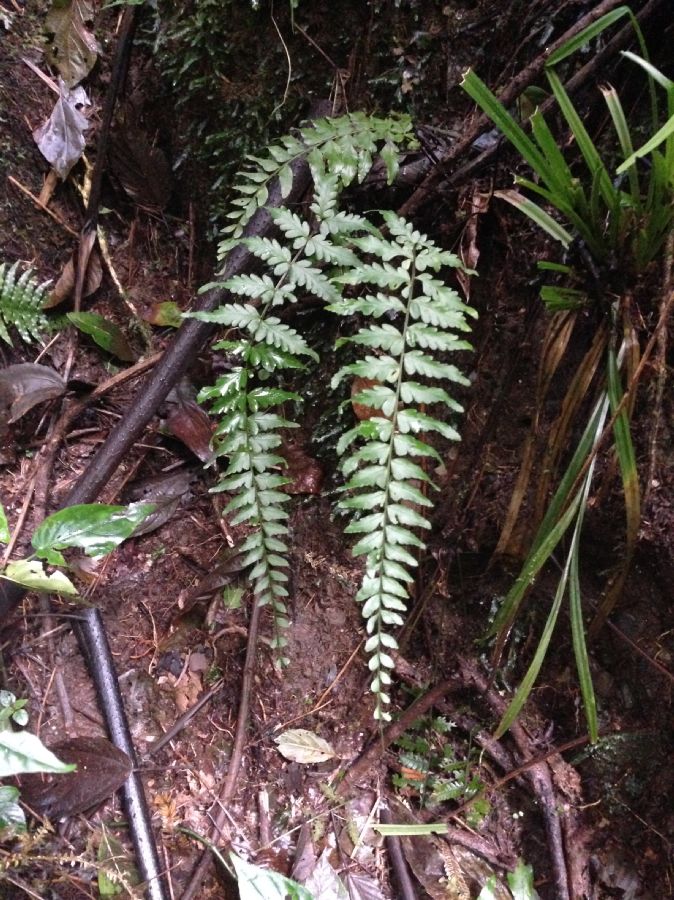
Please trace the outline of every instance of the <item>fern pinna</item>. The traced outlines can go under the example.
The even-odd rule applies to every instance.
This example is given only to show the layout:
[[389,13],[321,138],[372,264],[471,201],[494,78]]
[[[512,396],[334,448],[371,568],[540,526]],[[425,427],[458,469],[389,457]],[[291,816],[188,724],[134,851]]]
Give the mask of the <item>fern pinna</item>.
[[[242,195],[220,248],[221,257],[240,241],[263,263],[266,273],[234,276],[223,287],[248,302],[230,302],[211,312],[194,315],[238,331],[240,336],[215,345],[229,353],[234,367],[199,395],[219,418],[214,440],[214,456],[227,458],[227,465],[216,489],[234,494],[224,512],[235,523],[253,527],[242,545],[243,561],[249,566],[257,603],[271,605],[275,622],[273,645],[280,650],[285,644],[287,581],[287,481],[279,449],[282,430],[296,426],[286,412],[302,398],[285,386],[288,372],[317,357],[301,335],[270,312],[309,294],[320,299],[333,314],[377,320],[345,341],[369,347],[375,354],[341,368],[334,383],[349,375],[366,375],[376,382],[356,399],[381,413],[350,430],[339,443],[340,453],[359,439],[366,441],[344,461],[348,494],[341,506],[353,510],[378,510],[354,521],[346,530],[363,534],[353,552],[366,555],[366,571],[358,599],[364,602],[377,718],[385,718],[392,661],[386,650],[395,647],[395,639],[385,628],[400,624],[415,561],[408,547],[424,547],[415,530],[430,525],[417,509],[432,505],[419,485],[432,483],[417,459],[440,457],[423,436],[432,430],[451,440],[459,437],[454,427],[418,408],[427,404],[443,405],[457,412],[460,408],[444,389],[426,380],[466,381],[456,367],[443,360],[447,353],[470,346],[457,334],[468,329],[466,315],[473,312],[432,271],[462,265],[456,256],[440,249],[392,213],[383,214],[388,238],[366,218],[338,208],[341,189],[368,174],[378,147],[391,181],[397,169],[399,148],[413,143],[409,119],[380,120],[358,115],[322,121],[270,149],[267,157],[254,159],[257,168],[247,172],[238,189]],[[314,182],[313,200],[306,218],[284,208],[269,210],[278,231],[275,237],[244,238],[240,232],[258,204],[266,201],[266,183],[274,172],[282,180],[300,151],[307,155]],[[353,285],[375,286],[376,293],[344,298]]]
[[14,326],[24,340],[28,342],[38,337],[47,327],[47,321],[42,308],[46,299],[46,285],[38,283],[32,275],[31,269],[26,269],[20,276],[18,262],[9,267],[6,263],[0,264],[0,338],[11,345],[12,341],[7,326]]
[[435,487],[423,464],[424,459],[440,462],[440,456],[427,440],[427,433],[434,432],[449,440],[459,440],[458,431],[444,420],[422,410],[427,404],[461,412],[461,407],[443,387],[427,382],[440,381],[469,384],[456,366],[438,357],[471,347],[459,334],[470,330],[466,317],[476,312],[461,302],[456,292],[431,274],[443,267],[461,267],[458,257],[439,248],[392,212],[382,214],[390,238],[374,233],[352,240],[355,247],[373,260],[337,278],[343,284],[371,285],[376,291],[330,306],[338,315],[360,315],[368,319],[391,321],[367,323],[356,334],[338,341],[354,343],[375,352],[341,368],[332,381],[335,385],[348,376],[367,378],[372,384],[354,396],[354,401],[376,412],[343,435],[337,447],[341,454],[356,444],[342,463],[348,496],[341,500],[342,508],[362,514],[348,525],[345,531],[362,535],[353,549],[354,555],[365,555],[365,574],[356,599],[361,602],[369,636],[365,646],[373,676],[371,688],[376,697],[375,719],[388,719],[390,672],[394,664],[389,651],[398,646],[390,629],[402,623],[417,560],[411,551],[425,548],[417,530],[431,527],[422,510],[433,506],[423,487]]

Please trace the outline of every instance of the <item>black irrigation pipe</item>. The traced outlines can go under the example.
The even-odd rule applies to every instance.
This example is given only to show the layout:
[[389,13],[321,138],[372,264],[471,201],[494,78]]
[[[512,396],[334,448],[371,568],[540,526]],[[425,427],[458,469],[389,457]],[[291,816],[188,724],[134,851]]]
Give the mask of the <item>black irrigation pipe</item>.
[[167,900],[168,896],[166,885],[161,871],[148,808],[141,779],[137,769],[138,763],[119,688],[118,680],[100,612],[97,608],[91,607],[77,612],[72,616],[81,651],[86,661],[98,698],[112,743],[128,755],[133,765],[132,772],[121,788],[128,819],[129,829],[141,878],[145,884],[146,897],[150,900]]

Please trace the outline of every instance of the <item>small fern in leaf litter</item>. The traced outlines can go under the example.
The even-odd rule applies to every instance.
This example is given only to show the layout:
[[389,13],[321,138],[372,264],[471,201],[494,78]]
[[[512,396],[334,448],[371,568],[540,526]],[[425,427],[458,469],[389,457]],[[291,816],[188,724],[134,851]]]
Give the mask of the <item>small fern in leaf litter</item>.
[[358,514],[345,531],[361,535],[352,552],[365,556],[366,568],[357,600],[361,602],[369,636],[365,647],[373,677],[371,688],[376,697],[375,719],[386,719],[393,660],[389,652],[398,646],[390,630],[402,625],[417,560],[413,553],[425,547],[417,532],[431,527],[424,512],[434,505],[422,488],[435,488],[422,462],[441,459],[426,437],[431,431],[448,440],[459,440],[459,433],[444,420],[421,410],[419,406],[437,405],[458,414],[462,408],[443,387],[427,383],[429,379],[466,385],[467,381],[458,368],[434,355],[471,348],[460,334],[469,330],[467,316],[475,311],[461,302],[457,293],[431,274],[443,267],[458,267],[462,264],[456,255],[442,250],[393,213],[383,213],[390,239],[374,233],[352,240],[355,247],[373,260],[337,278],[341,283],[372,286],[377,292],[339,302],[329,308],[340,315],[360,314],[368,318],[394,317],[392,322],[372,322],[338,343],[352,343],[377,352],[345,366],[333,378],[334,387],[345,377],[367,377],[375,383],[356,395],[353,401],[377,412],[344,434],[338,445],[339,454],[354,446],[342,462],[348,495],[340,503],[343,508]]
[[47,327],[47,321],[42,309],[46,298],[46,285],[37,283],[29,268],[19,275],[19,266],[18,262],[9,267],[6,263],[0,264],[0,337],[8,344],[13,344],[7,327],[14,326],[25,341],[29,342],[38,338]]

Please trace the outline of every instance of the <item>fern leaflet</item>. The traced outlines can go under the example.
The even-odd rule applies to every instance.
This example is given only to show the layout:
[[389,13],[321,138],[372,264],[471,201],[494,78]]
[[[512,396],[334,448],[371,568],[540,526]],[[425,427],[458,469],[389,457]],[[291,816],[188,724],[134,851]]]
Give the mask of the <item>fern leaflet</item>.
[[10,267],[6,263],[0,264],[0,337],[8,344],[12,344],[8,328],[13,325],[25,341],[30,342],[38,337],[47,327],[47,321],[42,309],[46,298],[46,284],[39,284],[33,277],[30,269],[25,270],[20,276],[18,272],[19,266],[18,262]]

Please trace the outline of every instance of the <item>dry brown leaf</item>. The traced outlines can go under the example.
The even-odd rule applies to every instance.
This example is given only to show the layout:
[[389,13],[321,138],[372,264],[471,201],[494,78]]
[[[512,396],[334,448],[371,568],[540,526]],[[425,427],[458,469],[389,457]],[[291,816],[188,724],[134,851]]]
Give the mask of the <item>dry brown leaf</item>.
[[103,737],[83,736],[64,740],[48,747],[63,762],[77,764],[77,772],[54,774],[39,773],[22,775],[19,780],[22,798],[32,810],[51,819],[59,819],[92,809],[109,797],[126,781],[132,770],[132,761],[125,753]]
[[305,447],[300,441],[284,440],[279,450],[280,455],[286,460],[287,467],[284,473],[291,481],[284,487],[287,493],[299,495],[320,495],[323,478],[323,470],[317,460],[307,454]]
[[[75,287],[75,260],[78,254],[75,250],[65,265],[57,282],[44,305],[45,309],[56,307],[71,295]],[[102,262],[101,257],[97,249],[93,248],[89,257],[83,289],[83,297],[87,297],[94,293],[100,286],[102,279]]]
[[59,374],[51,367],[30,363],[23,363],[10,366],[0,371],[0,427],[16,422],[34,406],[42,402],[62,396],[66,389],[66,384]]

